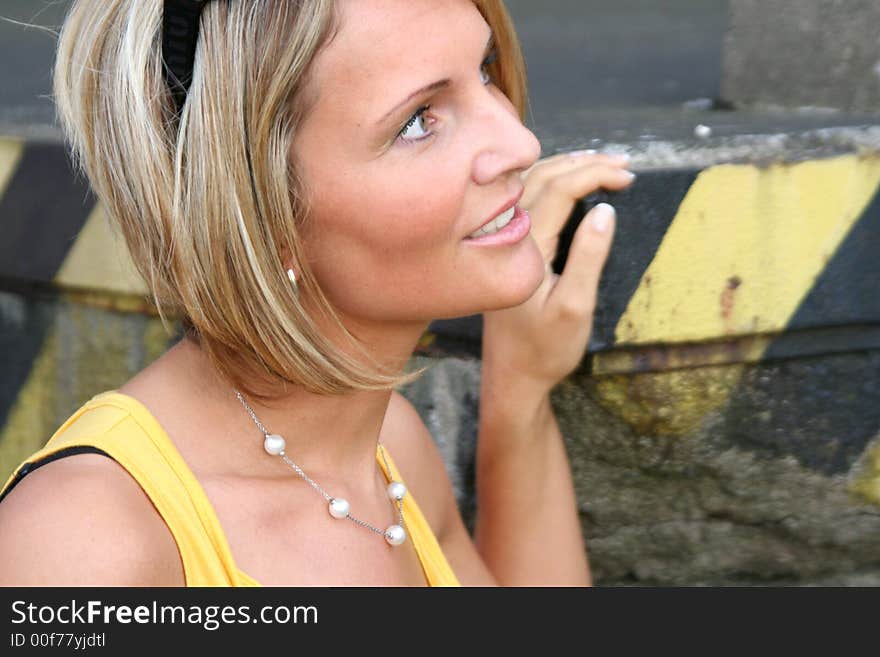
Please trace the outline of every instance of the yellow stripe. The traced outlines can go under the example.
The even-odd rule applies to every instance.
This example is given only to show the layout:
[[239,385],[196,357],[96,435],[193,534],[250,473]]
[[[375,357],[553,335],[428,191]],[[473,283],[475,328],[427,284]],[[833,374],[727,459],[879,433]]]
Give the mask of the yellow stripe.
[[[630,345],[660,345],[664,348],[638,347],[594,356],[593,371],[597,376],[598,400],[640,433],[685,435],[697,428],[708,414],[725,403],[746,370],[743,363],[761,360],[775,333],[782,332],[851,228],[856,224],[880,186],[880,157],[849,155],[830,159],[772,166],[762,169],[752,165],[723,165],[704,170],[694,182],[615,329],[616,343]],[[674,371],[631,373],[655,368]]]
[[704,170],[694,182],[616,328],[616,343],[640,344],[693,341],[782,330],[846,235],[864,211],[880,184],[880,157],[847,156],[762,169],[751,165],[723,165]]
[[0,198],[2,196],[10,179],[11,179],[17,167],[24,149],[24,143],[14,140],[0,138]]
[[67,387],[57,385],[57,368],[58,358],[57,335],[55,329],[51,329],[34,361],[26,382],[18,392],[15,402],[8,413],[6,423],[0,430],[0,480],[5,481],[26,457],[39,449],[46,443],[54,429],[50,430],[47,418],[51,417],[52,423],[56,421],[52,412],[58,405],[57,395]]
[[101,205],[97,204],[78,235],[54,279],[55,283],[61,286],[103,290],[131,294],[145,294],[148,290],[134,266],[124,241],[116,233]]
[[849,483],[849,490],[853,493],[876,505],[880,506],[880,434],[868,446],[861,459],[861,467],[856,469],[857,473]]
[[[130,317],[67,302],[62,305],[63,320],[52,323],[8,414],[4,425],[0,426],[0,486],[21,462],[44,445],[64,420],[81,404],[99,391],[107,389],[109,381],[122,382],[159,357],[169,347],[170,337],[159,319],[151,318],[133,328]],[[128,356],[108,358],[108,350]]]

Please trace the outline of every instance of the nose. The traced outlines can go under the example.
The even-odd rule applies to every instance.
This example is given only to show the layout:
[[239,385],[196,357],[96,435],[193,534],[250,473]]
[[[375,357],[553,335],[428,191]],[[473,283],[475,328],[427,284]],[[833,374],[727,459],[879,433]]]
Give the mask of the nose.
[[489,89],[491,97],[483,96],[476,105],[477,119],[475,125],[479,138],[475,140],[479,147],[473,161],[472,179],[476,184],[485,185],[513,171],[522,171],[534,164],[540,156],[541,146],[536,136],[521,121],[515,108],[497,87]]

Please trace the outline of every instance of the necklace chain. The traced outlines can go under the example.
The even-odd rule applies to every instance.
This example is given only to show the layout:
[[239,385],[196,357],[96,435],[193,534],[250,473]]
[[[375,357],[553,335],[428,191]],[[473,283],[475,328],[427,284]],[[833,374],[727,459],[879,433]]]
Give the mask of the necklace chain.
[[[283,461],[320,494],[328,503],[332,503],[335,498],[327,493],[317,482],[306,474],[299,465],[289,458],[285,452],[281,451],[279,455]],[[243,397],[239,391],[234,389],[236,396],[265,437],[272,435],[260,421],[253,410]],[[363,520],[357,518],[348,513],[345,517],[360,526],[386,537],[389,530],[383,530]],[[406,533],[406,527],[403,517],[403,499],[392,500],[397,502],[398,524]],[[377,444],[389,477],[391,477],[391,470],[385,452],[384,446],[379,441]]]

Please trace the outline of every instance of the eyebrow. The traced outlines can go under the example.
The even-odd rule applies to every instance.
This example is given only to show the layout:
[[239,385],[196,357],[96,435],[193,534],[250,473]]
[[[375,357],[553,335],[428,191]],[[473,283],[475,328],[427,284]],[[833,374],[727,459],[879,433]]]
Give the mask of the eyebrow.
[[[429,84],[411,93],[403,100],[392,108],[377,121],[375,125],[382,125],[393,115],[416,98],[427,93],[432,92],[448,87],[452,82],[448,77]],[[490,31],[490,35],[484,50],[484,58],[494,46],[494,32]]]

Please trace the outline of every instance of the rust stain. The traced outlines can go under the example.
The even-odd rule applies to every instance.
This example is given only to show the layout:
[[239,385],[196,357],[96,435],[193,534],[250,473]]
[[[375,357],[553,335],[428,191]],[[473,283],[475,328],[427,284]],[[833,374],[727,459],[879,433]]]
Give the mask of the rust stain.
[[[725,287],[720,296],[721,314],[727,325],[730,321],[735,303],[735,292],[742,283],[742,279],[735,275],[727,280]],[[726,326],[725,331],[730,332],[732,328],[731,326]]]
[[767,343],[779,334],[763,334],[742,336],[707,342],[691,342],[667,344],[651,344],[632,347],[616,347],[613,351],[597,354],[593,370],[595,374],[623,374],[657,372],[725,364],[754,362],[758,354],[763,353]]

